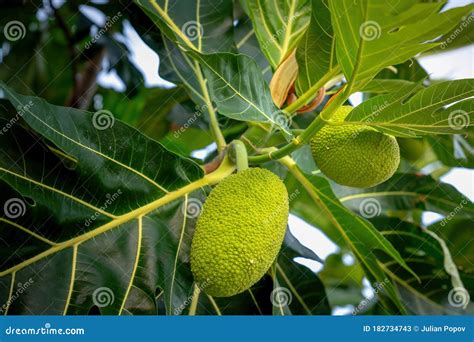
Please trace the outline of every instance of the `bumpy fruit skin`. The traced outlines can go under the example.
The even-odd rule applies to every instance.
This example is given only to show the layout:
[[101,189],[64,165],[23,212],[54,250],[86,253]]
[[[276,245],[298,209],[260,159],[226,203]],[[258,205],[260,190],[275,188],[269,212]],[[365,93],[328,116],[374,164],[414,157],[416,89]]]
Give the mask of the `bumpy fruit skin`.
[[257,168],[252,168],[240,172],[228,177],[212,190],[203,207],[203,211],[198,219],[191,249],[191,267],[196,283],[203,291],[212,296],[219,297],[233,296],[246,290],[263,277],[274,261],[282,245],[288,220],[289,208],[288,194],[285,186],[279,178],[268,170]]
[[[333,126],[327,125],[320,130],[311,140],[311,146],[313,158],[320,169],[325,175],[341,185],[363,188],[372,187],[385,181],[391,177],[397,169],[400,161],[400,151],[395,137],[384,134],[368,126],[354,125]],[[334,121],[343,121],[353,108],[349,106],[343,106],[333,116]]]

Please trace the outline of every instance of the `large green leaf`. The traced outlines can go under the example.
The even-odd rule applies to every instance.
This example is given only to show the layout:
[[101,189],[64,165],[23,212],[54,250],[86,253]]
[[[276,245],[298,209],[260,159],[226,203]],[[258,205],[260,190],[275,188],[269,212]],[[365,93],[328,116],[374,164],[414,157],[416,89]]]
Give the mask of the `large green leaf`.
[[451,136],[431,136],[427,138],[436,155],[443,164],[448,166],[459,167],[474,168],[474,130],[471,128],[467,130],[466,134],[455,134]]
[[[448,314],[472,312],[472,303],[469,303],[469,293],[473,290],[471,281],[463,283],[462,279],[463,275],[454,263],[449,249],[443,240],[431,231],[425,231],[416,225],[395,219],[377,218],[373,222],[383,235],[399,250],[401,255],[407,263],[417,274],[421,282],[416,279],[391,261],[381,256],[383,263],[383,268],[396,284],[404,304],[412,314]],[[464,311],[464,305],[469,311]]]
[[336,48],[338,61],[348,81],[348,92],[351,93],[360,89],[385,67],[403,62],[423,51],[428,51],[439,44],[429,42],[455,27],[462,17],[468,14],[474,8],[472,5],[453,9],[439,13],[445,1],[437,2],[400,1],[395,4],[391,1],[385,0],[361,0],[356,2],[352,0],[329,1],[332,23],[336,39]]
[[244,55],[236,55],[228,53],[203,54],[191,53],[201,64],[204,67],[211,95],[217,106],[219,113],[237,120],[266,122],[279,128],[289,136],[291,134],[289,130],[289,119],[286,119],[286,115],[275,107],[272,100],[268,86],[264,80],[260,69],[256,63],[249,57]]
[[[8,313],[23,314],[87,314],[94,304],[105,314],[156,313],[154,295],[157,289],[163,289],[166,309],[169,314],[186,299],[192,289],[192,282],[187,259],[193,218],[186,214],[188,207],[202,201],[200,194],[193,195],[193,200],[188,194],[209,184],[198,166],[189,160],[180,158],[125,124],[75,109],[54,106],[36,97],[21,96],[2,86],[3,91],[13,106],[1,110],[1,122],[17,122],[1,137],[0,174],[4,214],[1,219],[2,263],[0,267],[1,297],[8,305]],[[21,300],[12,300],[17,293],[16,284],[24,284],[31,278],[35,284],[21,295]],[[21,111],[16,114],[12,108],[17,108]]]
[[232,14],[233,2],[230,0],[222,0],[217,7],[214,1],[210,0],[192,1],[193,2],[174,0],[154,0],[150,1],[138,0],[134,0],[150,17],[158,26],[163,34],[170,40],[188,48],[207,53],[219,51],[228,51],[232,49],[234,44],[233,37],[233,27]]
[[310,0],[245,0],[261,49],[274,69],[294,50],[303,36],[309,24],[311,9]]
[[310,24],[308,29],[297,48],[296,57],[299,69],[298,77],[296,83],[296,92],[300,95],[307,91],[327,73],[337,65],[334,36],[328,4],[328,0],[312,0],[312,12]]
[[364,102],[355,108],[346,118],[346,122],[368,125],[393,135],[407,137],[429,134],[454,134],[464,132],[469,127],[474,125],[474,79],[463,79],[459,80],[440,82],[425,88],[416,83],[409,83],[393,93],[376,96]]
[[302,256],[285,244],[280,253],[275,267],[274,276],[275,280],[274,284],[274,288],[271,294],[271,299],[274,315],[315,315],[330,314],[330,309],[325,290],[323,284],[317,275],[308,268],[295,262],[294,258]]
[[390,180],[372,188],[364,189],[351,188],[338,185],[333,182],[333,188],[340,201],[348,207],[366,217],[374,217],[383,213],[387,213],[401,211],[411,211],[417,209],[436,212],[444,215],[448,215],[454,211],[461,218],[467,218],[474,219],[474,207],[473,203],[452,186],[435,180],[429,176],[399,173],[393,176]]

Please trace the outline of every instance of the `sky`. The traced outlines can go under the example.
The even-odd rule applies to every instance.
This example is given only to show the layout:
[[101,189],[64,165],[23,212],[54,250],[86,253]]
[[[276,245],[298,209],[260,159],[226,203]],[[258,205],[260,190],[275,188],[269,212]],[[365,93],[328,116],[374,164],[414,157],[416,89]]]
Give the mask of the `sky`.
[[[432,79],[449,79],[474,78],[474,45],[460,49],[419,58],[419,62],[427,71]],[[173,86],[158,76],[159,56],[143,42],[131,25],[125,24],[125,35],[121,38],[130,47],[132,60],[144,76],[146,86]],[[289,221],[290,230],[304,245],[311,249],[323,260],[329,255],[338,251],[338,247],[333,243],[318,229],[309,225],[294,215],[291,215]],[[442,181],[451,184],[472,201],[474,198],[474,171],[460,168],[451,171],[441,178]],[[102,86],[111,87],[119,91],[124,90],[124,86],[114,72],[102,72],[99,77],[99,82]],[[423,222],[427,225],[443,218],[435,213],[426,212],[423,216]],[[83,10],[100,24],[106,19],[89,7],[83,6]],[[318,272],[322,269],[322,264],[312,261],[299,258],[299,262]],[[469,4],[470,0],[449,1],[448,8]],[[352,311],[352,307],[335,308],[333,314],[347,314]],[[366,280],[364,293],[368,298],[373,294]],[[362,98],[358,93],[351,97],[356,106]],[[354,263],[352,255],[346,255],[343,260],[348,264]],[[212,146],[207,150],[215,148]]]

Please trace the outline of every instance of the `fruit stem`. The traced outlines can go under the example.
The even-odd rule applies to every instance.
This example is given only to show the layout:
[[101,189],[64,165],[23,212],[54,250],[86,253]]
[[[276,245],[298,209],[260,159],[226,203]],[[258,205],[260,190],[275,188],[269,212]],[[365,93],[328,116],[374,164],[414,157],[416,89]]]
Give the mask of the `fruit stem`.
[[195,284],[194,283],[194,288],[192,296],[192,301],[190,306],[189,313],[190,316],[194,316],[196,314],[197,306],[200,294],[200,288]]
[[252,164],[258,164],[274,160],[280,159],[291,153],[302,146],[308,143],[313,136],[323,127],[326,125],[326,120],[329,120],[339,107],[344,104],[348,97],[348,92],[344,91],[334,96],[332,101],[329,104],[301,134],[295,138],[289,143],[279,149],[261,155],[248,157],[248,161]]
[[237,164],[237,169],[239,172],[248,169],[248,156],[247,151],[245,145],[242,141],[238,140],[234,140],[231,144],[232,147],[231,152],[231,159],[235,160],[236,166]]

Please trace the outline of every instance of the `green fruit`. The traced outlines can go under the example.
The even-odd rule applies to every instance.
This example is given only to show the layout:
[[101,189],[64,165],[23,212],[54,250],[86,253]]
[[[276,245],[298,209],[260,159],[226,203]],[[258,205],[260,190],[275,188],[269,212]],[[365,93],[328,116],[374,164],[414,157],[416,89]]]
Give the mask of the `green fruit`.
[[[389,179],[397,169],[400,161],[400,151],[395,137],[384,134],[368,126],[354,125],[346,125],[336,126],[326,125],[311,140],[312,155],[319,168],[325,175],[341,185],[364,188],[375,186]],[[333,120],[342,122],[353,108],[349,106],[342,106],[334,115]]]
[[425,153],[427,149],[427,146],[424,140],[420,139],[404,138],[398,138],[397,140],[400,147],[400,151],[402,156],[406,159],[410,161],[416,161],[420,159]]
[[288,194],[285,186],[279,178],[267,169],[253,168],[239,172],[224,179],[217,187],[212,190],[203,207],[203,211],[198,219],[191,249],[191,268],[196,282],[200,289],[212,296],[219,297],[233,296],[246,290],[262,278],[274,261],[282,244],[288,220],[289,210]]

